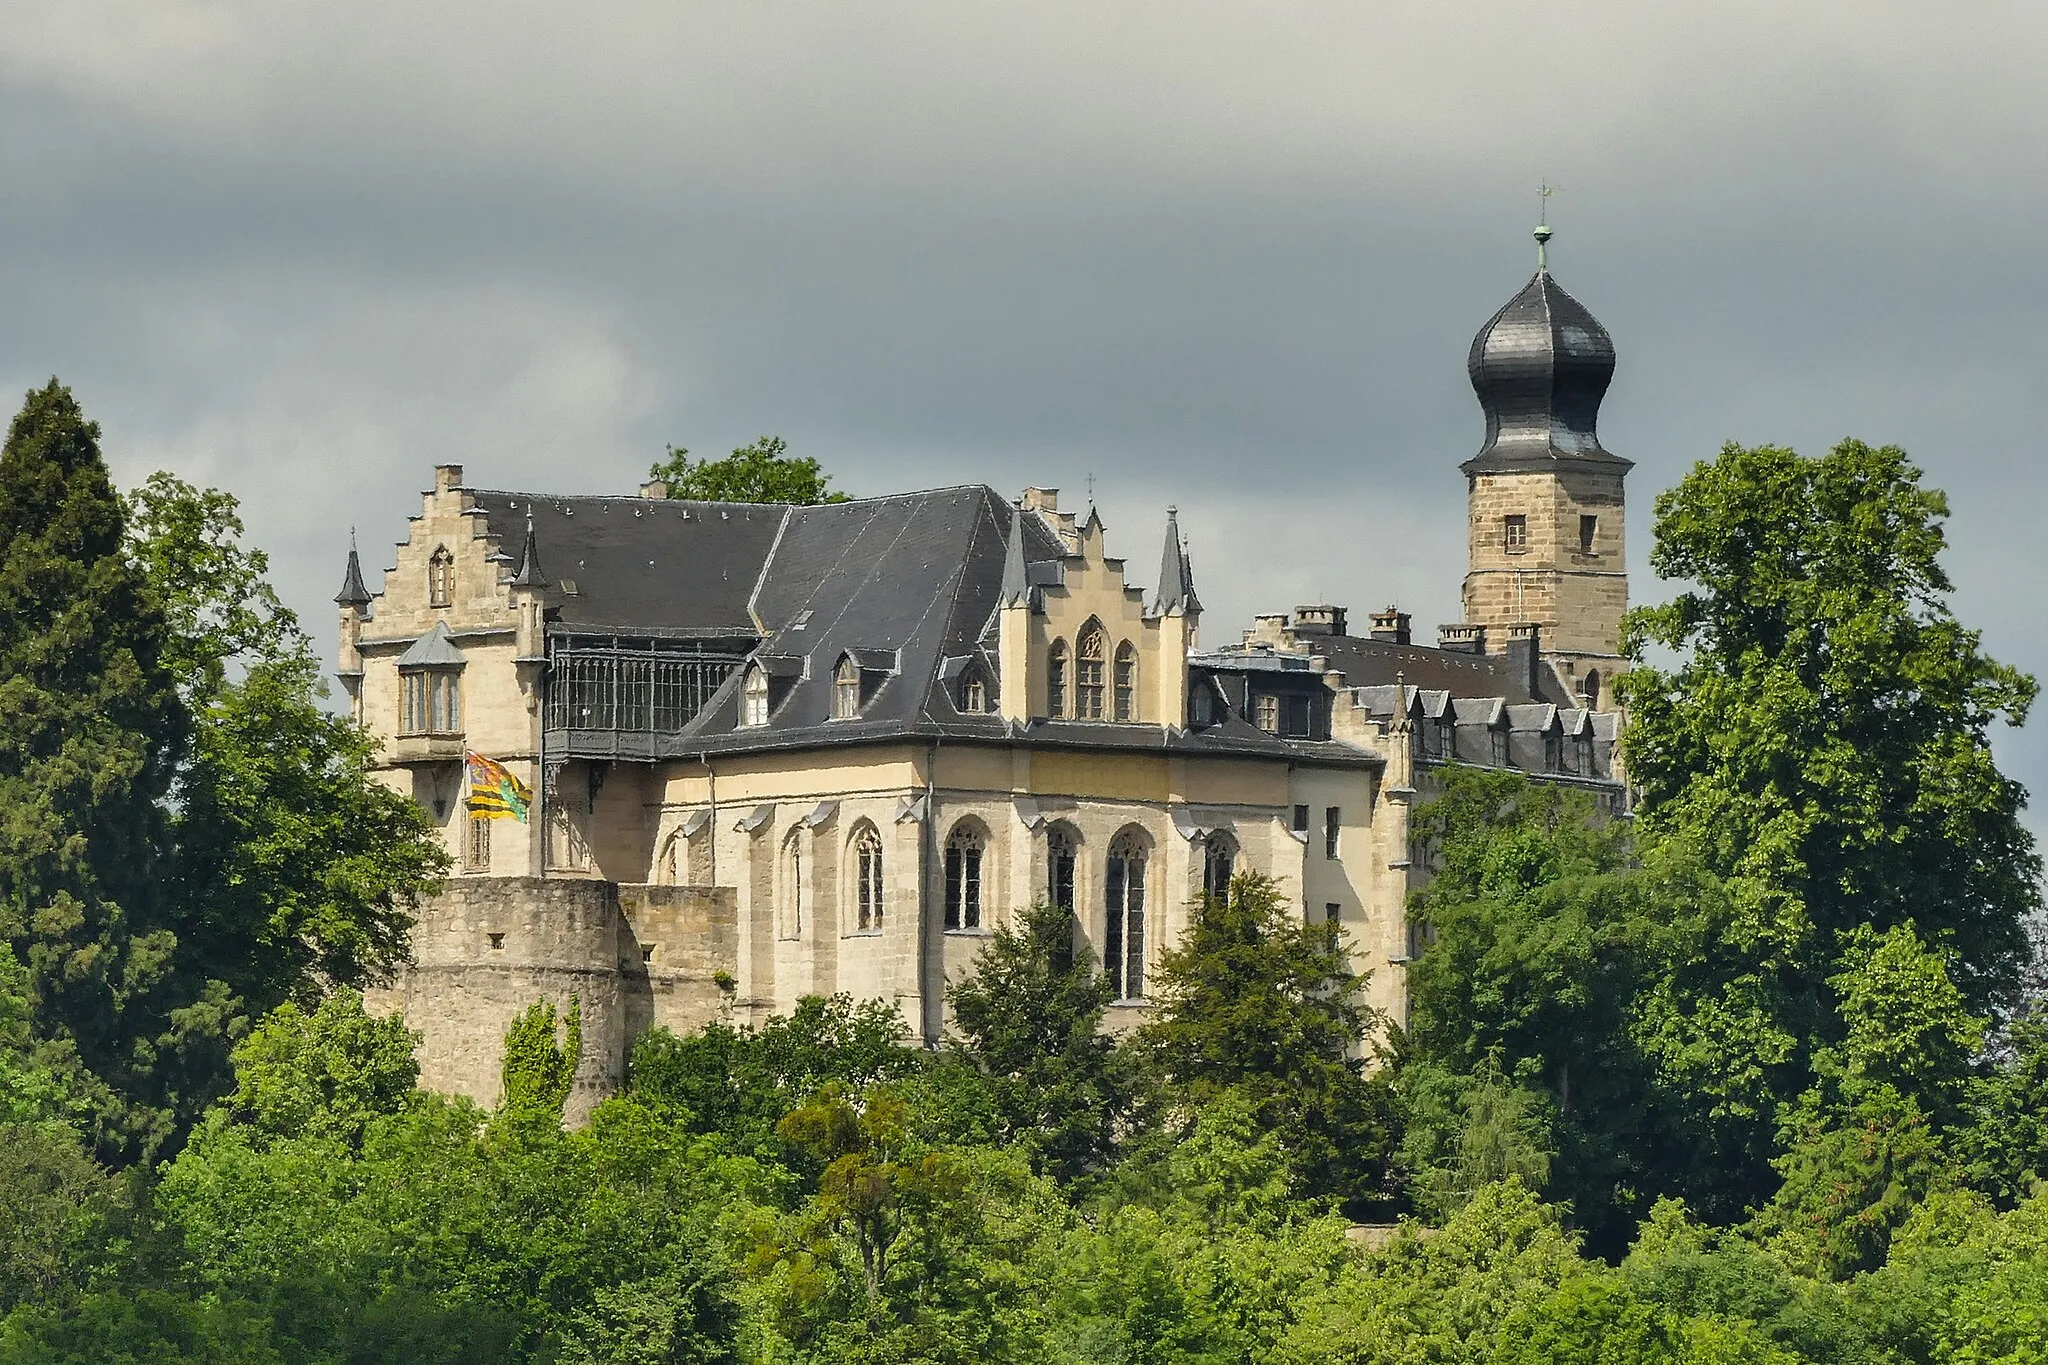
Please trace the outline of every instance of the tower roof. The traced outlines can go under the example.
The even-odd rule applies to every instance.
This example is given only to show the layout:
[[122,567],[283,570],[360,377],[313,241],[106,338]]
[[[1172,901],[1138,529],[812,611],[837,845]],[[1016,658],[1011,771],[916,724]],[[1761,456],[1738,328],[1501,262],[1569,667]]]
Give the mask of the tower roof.
[[369,605],[372,601],[371,594],[367,590],[362,577],[358,553],[353,541],[352,533],[352,542],[346,564],[344,584],[334,600],[340,606],[358,608]]
[[[1602,448],[1597,432],[1598,409],[1614,373],[1615,353],[1609,333],[1587,309],[1553,281],[1539,250],[1539,268],[1531,280],[1478,331],[1468,355],[1468,374],[1486,419],[1486,435],[1481,450],[1461,467],[1466,474],[1546,467],[1562,461],[1603,463],[1626,469],[1632,463]],[[1539,249],[1551,235],[1549,228],[1538,228]]]
[[1154,609],[1161,613],[1177,610],[1187,614],[1197,613],[1202,609],[1193,589],[1191,567],[1177,526],[1177,509],[1169,506],[1167,517],[1161,569]]
[[538,588],[548,586],[548,580],[541,570],[537,548],[532,510],[530,501],[525,526],[525,534],[520,565],[515,575],[510,581],[511,586]]

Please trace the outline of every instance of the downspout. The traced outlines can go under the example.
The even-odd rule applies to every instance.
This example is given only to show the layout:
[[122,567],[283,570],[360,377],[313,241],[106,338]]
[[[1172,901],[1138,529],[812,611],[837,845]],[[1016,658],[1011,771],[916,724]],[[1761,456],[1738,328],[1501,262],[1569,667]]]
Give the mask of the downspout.
[[718,886],[717,873],[717,852],[719,829],[715,771],[708,759],[708,752],[700,750],[700,762],[706,771],[709,790],[709,848],[710,852],[709,867],[709,884],[714,887]]
[[943,1013],[943,964],[939,959],[938,920],[931,903],[931,883],[937,869],[935,786],[936,757],[941,741],[935,737],[928,748],[922,841],[923,853],[919,879],[920,996],[922,1005],[921,1029],[925,1046],[936,1050],[941,1040]]

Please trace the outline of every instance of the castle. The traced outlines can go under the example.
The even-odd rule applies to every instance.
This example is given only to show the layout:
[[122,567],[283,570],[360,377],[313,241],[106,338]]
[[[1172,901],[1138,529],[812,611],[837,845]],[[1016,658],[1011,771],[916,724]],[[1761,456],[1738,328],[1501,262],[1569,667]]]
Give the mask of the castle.
[[1609,335],[1548,273],[1540,228],[1538,273],[1477,333],[1467,365],[1486,423],[1483,446],[1461,466],[1469,494],[1463,619],[1417,644],[1407,615],[1389,607],[1357,633],[1345,608],[1321,603],[1259,618],[1236,642],[1203,647],[1192,557],[1168,507],[1156,577],[1135,582],[1092,508],[1077,516],[1049,489],[944,488],[807,507],[673,500],[655,483],[630,496],[566,496],[468,487],[460,467],[442,465],[374,595],[351,548],[341,594],[338,674],[356,716],[383,742],[378,776],[433,811],[458,870],[420,912],[411,969],[371,999],[421,1030],[422,1084],[495,1102],[504,1027],[535,998],[581,1001],[585,1034],[573,1113],[619,1085],[633,1039],[648,1026],[760,1021],[814,992],[889,1000],[928,1043],[945,1029],[944,990],[1013,910],[1042,899],[1066,906],[1116,992],[1112,1028],[1141,1019],[1161,950],[1185,931],[1192,906],[1243,868],[1270,875],[1303,915],[1341,924],[1373,1007],[1406,1018],[1405,965],[1419,945],[1405,902],[1424,872],[1410,852],[1409,816],[1445,764],[1491,765],[1586,789],[1609,812],[1625,807],[1612,694],[1626,594],[1623,483],[1631,463],[1601,447],[1595,420],[1615,362]]

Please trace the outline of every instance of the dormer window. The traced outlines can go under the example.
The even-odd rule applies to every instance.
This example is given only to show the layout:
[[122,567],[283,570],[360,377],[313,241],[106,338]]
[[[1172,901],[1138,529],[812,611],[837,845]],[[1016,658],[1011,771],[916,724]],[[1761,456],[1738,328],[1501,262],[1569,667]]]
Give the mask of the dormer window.
[[849,655],[841,658],[834,671],[832,714],[834,719],[843,720],[857,718],[861,705],[860,670],[855,660]]
[[429,558],[427,581],[429,607],[444,608],[452,605],[453,587],[453,555],[443,546],[437,548]]
[[974,714],[985,713],[988,709],[986,684],[979,676],[969,676],[963,685],[961,710],[967,713]]
[[423,735],[458,735],[462,732],[461,715],[460,674],[458,670],[436,668],[411,670],[401,673],[403,700],[403,733]]
[[1277,734],[1279,730],[1279,698],[1272,694],[1258,694],[1254,700],[1253,715],[1254,723],[1258,729],[1270,734]]
[[769,705],[768,679],[765,673],[759,666],[750,668],[743,684],[739,724],[741,728],[751,728],[764,726],[768,723]]

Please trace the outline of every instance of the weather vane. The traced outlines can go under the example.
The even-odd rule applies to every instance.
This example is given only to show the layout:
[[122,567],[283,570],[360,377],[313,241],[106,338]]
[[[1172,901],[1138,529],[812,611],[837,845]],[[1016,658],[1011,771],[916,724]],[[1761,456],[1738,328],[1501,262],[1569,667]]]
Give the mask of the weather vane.
[[1546,245],[1552,234],[1547,222],[1547,200],[1561,187],[1553,186],[1545,180],[1539,183],[1539,223],[1534,233],[1538,246],[1538,257],[1539,271],[1547,269]]

